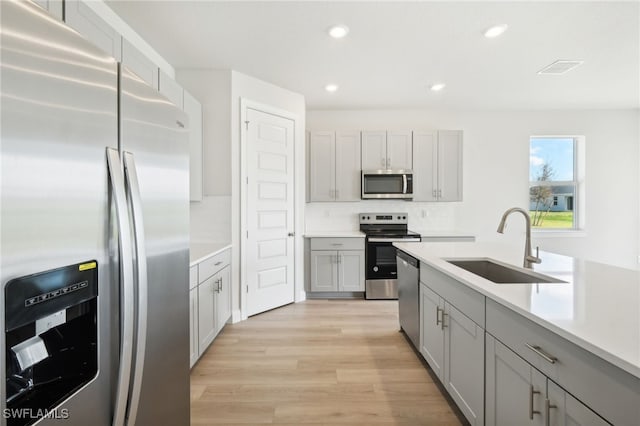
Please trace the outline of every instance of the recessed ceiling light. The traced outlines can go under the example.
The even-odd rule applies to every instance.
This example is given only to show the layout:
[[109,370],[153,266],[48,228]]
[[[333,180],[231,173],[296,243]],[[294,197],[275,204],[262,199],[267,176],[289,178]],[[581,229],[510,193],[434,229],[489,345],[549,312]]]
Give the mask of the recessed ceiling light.
[[329,92],[336,92],[338,90],[338,86],[334,84],[329,84],[325,86],[325,90]]
[[439,91],[443,89],[446,85],[443,83],[438,83],[430,86],[430,90],[433,91]]
[[508,26],[507,24],[499,24],[501,25],[497,25],[493,26],[485,31],[484,36],[487,38],[493,38],[497,37],[502,34],[507,30]]
[[349,28],[347,26],[343,25],[337,25],[330,27],[328,30],[328,34],[332,37],[338,39],[345,37],[349,32]]

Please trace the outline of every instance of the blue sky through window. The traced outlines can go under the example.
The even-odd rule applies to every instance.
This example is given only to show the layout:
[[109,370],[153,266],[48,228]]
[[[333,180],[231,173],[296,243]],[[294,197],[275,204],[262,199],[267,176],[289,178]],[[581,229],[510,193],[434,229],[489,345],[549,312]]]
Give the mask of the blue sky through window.
[[539,175],[543,164],[550,164],[554,172],[550,180],[559,181],[571,181],[574,177],[574,138],[530,138],[530,181],[535,181]]

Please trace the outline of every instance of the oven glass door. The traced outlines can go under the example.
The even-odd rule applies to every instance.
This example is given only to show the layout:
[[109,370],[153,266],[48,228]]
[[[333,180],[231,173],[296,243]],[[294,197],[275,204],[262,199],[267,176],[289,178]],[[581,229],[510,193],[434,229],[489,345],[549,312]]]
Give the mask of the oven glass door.
[[392,242],[367,242],[366,251],[366,270],[365,277],[367,280],[376,279],[397,279],[396,249],[392,244]]

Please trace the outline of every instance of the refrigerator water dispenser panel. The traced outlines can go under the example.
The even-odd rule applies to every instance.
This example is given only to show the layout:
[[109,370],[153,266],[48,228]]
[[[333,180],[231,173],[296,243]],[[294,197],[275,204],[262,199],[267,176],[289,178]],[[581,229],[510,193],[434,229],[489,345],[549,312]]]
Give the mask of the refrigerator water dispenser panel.
[[[6,400],[6,409],[46,415],[76,391],[96,377],[98,368],[97,327],[98,266],[96,261],[89,261],[10,280],[5,286]],[[39,416],[18,416],[8,418],[7,426],[30,425],[39,420]]]

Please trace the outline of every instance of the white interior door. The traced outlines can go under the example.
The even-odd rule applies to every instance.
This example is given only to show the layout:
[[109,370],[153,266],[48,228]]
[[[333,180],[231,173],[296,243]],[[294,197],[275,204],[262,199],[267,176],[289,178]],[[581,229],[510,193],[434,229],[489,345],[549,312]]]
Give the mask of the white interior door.
[[294,301],[294,122],[295,121],[247,107],[246,116],[247,125],[246,152],[247,187],[246,196],[246,245],[245,270],[247,286],[247,314],[252,315],[290,303]]

